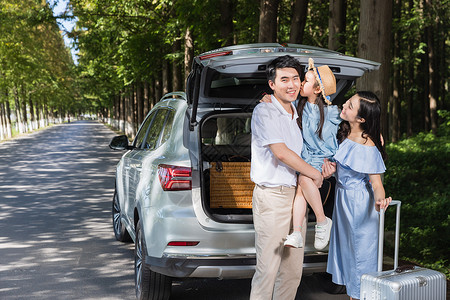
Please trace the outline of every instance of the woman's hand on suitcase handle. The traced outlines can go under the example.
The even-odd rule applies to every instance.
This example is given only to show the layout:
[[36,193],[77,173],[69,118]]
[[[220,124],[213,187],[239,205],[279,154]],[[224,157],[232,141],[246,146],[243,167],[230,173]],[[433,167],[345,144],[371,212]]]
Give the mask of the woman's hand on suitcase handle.
[[385,210],[386,211],[389,205],[392,200],[392,198],[390,197],[383,199],[378,199],[375,204],[375,207],[377,211],[380,211],[380,208]]

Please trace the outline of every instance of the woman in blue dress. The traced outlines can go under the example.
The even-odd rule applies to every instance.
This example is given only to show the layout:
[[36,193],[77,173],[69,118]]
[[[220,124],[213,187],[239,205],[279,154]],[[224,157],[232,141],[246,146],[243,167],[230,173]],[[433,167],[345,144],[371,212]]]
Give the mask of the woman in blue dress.
[[[380,116],[381,110],[379,101],[376,95],[371,92],[358,92],[344,104],[340,115],[343,121],[338,133],[339,148],[334,157],[337,178],[335,203],[328,258],[327,272],[331,274],[334,283],[346,286],[347,292],[351,299],[360,299],[360,279],[363,274],[377,271],[378,211],[387,207],[392,199],[385,197],[385,192],[380,175],[385,171],[384,159],[386,155],[382,145],[380,131]],[[327,168],[334,164],[326,160]]]

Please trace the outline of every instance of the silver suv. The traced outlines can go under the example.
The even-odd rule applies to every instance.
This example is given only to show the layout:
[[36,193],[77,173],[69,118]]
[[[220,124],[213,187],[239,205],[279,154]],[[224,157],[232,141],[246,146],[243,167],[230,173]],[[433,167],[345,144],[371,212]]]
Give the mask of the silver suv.
[[[168,299],[170,294],[172,278],[198,277],[203,278],[249,278],[254,274],[255,264],[254,231],[252,222],[251,195],[253,187],[249,177],[249,168],[251,157],[251,134],[250,127],[252,111],[264,93],[271,93],[265,74],[266,67],[274,58],[287,54],[296,57],[306,68],[309,56],[313,58],[317,66],[327,63],[333,71],[337,80],[337,90],[333,102],[342,103],[344,95],[358,77],[379,67],[378,63],[351,57],[333,51],[303,45],[254,44],[228,47],[201,54],[195,58],[192,70],[187,80],[187,91],[166,94],[149,113],[139,129],[134,140],[130,145],[126,136],[114,137],[110,144],[111,149],[127,151],[117,165],[116,182],[112,212],[115,237],[120,241],[135,241],[135,278],[136,294],[139,299]],[[326,266],[327,251],[315,251],[313,246],[314,224],[310,222],[305,246],[304,273],[323,272]],[[333,194],[329,185],[324,194]],[[332,199],[327,201],[327,205],[332,208]],[[327,214],[332,216],[329,208]]]

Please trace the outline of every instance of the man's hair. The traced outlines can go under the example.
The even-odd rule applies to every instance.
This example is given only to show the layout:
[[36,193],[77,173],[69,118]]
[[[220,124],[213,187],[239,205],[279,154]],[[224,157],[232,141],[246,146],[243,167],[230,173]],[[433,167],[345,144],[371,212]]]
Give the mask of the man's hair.
[[266,72],[267,77],[268,81],[275,81],[276,75],[276,71],[277,69],[286,68],[292,68],[296,69],[300,77],[302,78],[303,72],[303,68],[297,59],[289,55],[284,55],[286,56],[281,56],[273,60],[268,66]]

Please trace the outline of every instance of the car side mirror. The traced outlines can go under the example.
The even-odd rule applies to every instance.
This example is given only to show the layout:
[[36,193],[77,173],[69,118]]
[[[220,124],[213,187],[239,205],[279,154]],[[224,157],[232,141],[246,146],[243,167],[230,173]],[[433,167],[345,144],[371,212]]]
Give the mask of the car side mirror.
[[110,148],[114,150],[126,150],[131,149],[131,145],[130,147],[129,144],[128,137],[125,135],[119,135],[121,136],[117,136],[112,139],[109,145]]

